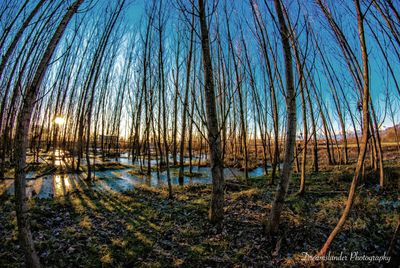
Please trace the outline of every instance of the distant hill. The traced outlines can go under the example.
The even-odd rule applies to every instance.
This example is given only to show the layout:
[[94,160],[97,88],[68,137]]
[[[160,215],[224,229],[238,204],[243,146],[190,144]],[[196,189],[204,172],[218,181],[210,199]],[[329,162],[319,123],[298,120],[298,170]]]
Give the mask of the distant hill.
[[[392,142],[396,141],[396,131],[394,130],[397,130],[397,134],[400,140],[400,124],[397,124],[397,125],[385,128],[381,130],[380,131],[380,136],[382,141],[388,142]],[[348,142],[355,142],[355,135],[354,131],[350,132],[346,132],[348,133],[346,134]],[[337,132],[336,137],[339,141],[341,141],[343,137],[341,134],[342,133],[338,133]],[[357,134],[360,140],[361,139],[362,133],[359,129],[357,132]],[[324,139],[324,135],[320,135],[317,139]]]
[[382,140],[389,141],[395,141],[396,139],[396,131],[397,129],[397,134],[400,138],[400,124],[398,124],[396,125],[391,127],[385,128],[386,129],[380,131]]

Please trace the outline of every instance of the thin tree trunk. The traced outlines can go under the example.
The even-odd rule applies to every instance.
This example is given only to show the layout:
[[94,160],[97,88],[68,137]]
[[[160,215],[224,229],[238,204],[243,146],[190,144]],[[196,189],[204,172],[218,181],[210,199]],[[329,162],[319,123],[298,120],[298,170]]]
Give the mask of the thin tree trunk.
[[[184,150],[186,131],[186,118],[188,107],[189,90],[190,80],[191,65],[193,49],[194,30],[193,26],[190,35],[190,41],[188,54],[187,58],[186,71],[185,91],[183,107],[182,112],[182,124],[181,135],[180,148],[179,171],[179,184],[183,183],[184,175]],[[194,22],[194,15],[192,15],[192,25]],[[192,100],[193,102],[196,100]],[[193,112],[192,115],[193,117]]]
[[24,101],[17,118],[17,129],[14,146],[15,156],[15,187],[16,211],[19,235],[21,246],[24,252],[25,258],[25,265],[28,267],[40,267],[40,262],[35,250],[29,222],[28,211],[28,206],[26,202],[26,151],[28,143],[28,131],[30,127],[31,117],[35,102],[37,96],[49,63],[60,40],[69,22],[83,1],[84,0],[77,0],[70,6],[58,26],[46,48],[32,82],[26,90]]
[[294,156],[294,148],[296,144],[296,97],[293,79],[292,59],[289,36],[290,34],[284,18],[280,0],[273,0],[278,18],[282,45],[283,49],[285,69],[286,89],[286,95],[285,97],[287,114],[286,123],[287,124],[286,133],[285,153],[281,177],[277,187],[277,190],[268,219],[265,226],[265,230],[267,234],[276,233],[279,227],[280,218],[292,173],[292,168]]
[[176,166],[177,164],[177,128],[178,110],[178,106],[179,86],[179,80],[180,66],[179,62],[180,48],[180,34],[178,30],[177,41],[177,46],[175,64],[176,72],[174,84],[175,88],[174,103],[174,108],[173,117],[174,115],[173,124],[173,132],[172,136],[173,142],[173,148],[172,152],[173,160],[173,165]]
[[328,248],[344,224],[347,218],[351,208],[354,198],[356,188],[360,173],[362,169],[367,148],[368,141],[369,125],[369,76],[368,57],[364,33],[363,18],[364,20],[361,10],[359,0],[354,0],[357,14],[357,19],[359,36],[362,55],[363,77],[363,98],[362,102],[363,118],[362,142],[361,143],[360,153],[358,157],[357,164],[354,175],[349,192],[348,198],[346,204],[345,209],[339,221],[336,226],[331,233],[323,246],[318,254],[318,255],[323,256],[327,253]]
[[205,6],[203,0],[198,0],[199,17],[201,34],[202,55],[204,72],[204,86],[207,117],[208,139],[210,158],[211,171],[213,183],[212,191],[211,204],[209,215],[210,221],[216,223],[221,222],[223,218],[224,194],[223,187],[224,183],[223,172],[223,162],[221,158],[221,154],[220,137],[216,107],[215,99],[214,84],[212,61],[211,59],[208,26],[207,26]]
[[[40,0],[33,10],[31,12],[18,31],[13,39],[13,40],[7,49],[6,53],[1,57],[0,66],[0,80],[2,77],[2,75],[7,62],[9,58],[12,54],[25,29],[27,28],[32,19],[37,13],[45,2],[44,0]],[[27,0],[25,4],[28,2]]]
[[173,198],[172,188],[171,181],[169,166],[169,149],[167,131],[168,126],[167,122],[166,101],[165,103],[166,95],[165,84],[164,69],[163,46],[162,44],[163,40],[164,23],[162,10],[164,6],[163,5],[161,0],[159,2],[158,22],[159,40],[159,82],[159,86],[161,89],[162,96],[159,97],[162,99],[163,125],[163,138],[165,154],[166,162],[166,166],[167,178],[169,198]]

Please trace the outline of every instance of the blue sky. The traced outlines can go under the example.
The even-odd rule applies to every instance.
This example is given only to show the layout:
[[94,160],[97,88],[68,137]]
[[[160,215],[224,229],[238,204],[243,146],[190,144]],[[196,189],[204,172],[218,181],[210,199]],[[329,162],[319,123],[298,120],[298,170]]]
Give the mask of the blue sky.
[[[339,92],[339,84],[349,101],[352,110],[358,120],[356,89],[353,79],[350,75],[340,49],[324,16],[314,1],[300,1],[300,7],[296,1],[284,1],[293,24],[298,17],[299,25],[297,29],[302,48],[304,52],[305,32],[301,26],[304,21],[303,16],[307,15],[323,54],[325,55],[336,75],[334,84]],[[386,93],[387,88],[395,107],[398,107],[399,97],[394,87],[393,80],[388,74],[387,65],[367,23],[365,23],[366,40],[369,54],[370,80],[370,89],[373,102],[380,122],[385,128],[392,125],[389,116],[385,117]],[[253,33],[254,27],[249,1],[227,1],[232,38],[234,42],[240,43],[240,37],[237,25],[242,22],[244,35],[250,51],[251,59],[258,78],[258,84],[262,85],[263,72],[261,66],[263,60],[260,54],[256,39]],[[361,54],[353,1],[335,1],[329,0],[328,4],[336,20],[346,37],[361,65]],[[132,31],[139,33],[144,31],[145,23],[145,11],[150,1],[129,0],[122,18],[122,23],[130,27]],[[333,127],[338,131],[339,125],[328,81],[324,71],[321,59],[317,56],[314,71],[314,78],[333,121]],[[180,27],[185,31],[185,20],[179,19],[176,2],[164,0],[168,4],[167,13],[168,17],[165,40],[166,54],[173,52],[177,35],[176,29]],[[388,61],[391,63],[396,76],[400,75],[399,60],[393,52],[393,48],[389,45],[389,41],[380,30],[372,16],[367,15],[367,19],[383,44],[387,45]],[[257,1],[269,34],[279,37],[274,22],[265,6],[264,1]],[[220,0],[217,12],[220,28],[224,40],[223,45],[227,49],[224,7],[225,1]],[[278,63],[283,74],[281,63],[282,59],[282,54],[279,39],[272,39],[277,45]],[[216,19],[215,13],[210,25],[212,41],[215,35]],[[284,105],[283,96],[279,96],[279,103],[281,107],[280,111],[282,122],[284,117]],[[301,125],[300,100],[298,102],[299,126]],[[348,114],[345,119],[348,127],[352,132]],[[311,45],[309,51],[315,51],[315,45]],[[248,121],[251,126],[252,116],[248,115]],[[396,111],[396,120],[399,121],[399,111]],[[296,16],[298,9],[302,10],[300,16]],[[274,14],[274,9],[269,0],[270,7]],[[344,106],[343,98],[341,98],[340,105]],[[169,57],[166,62],[174,62]],[[368,12],[377,12],[373,8]],[[174,68],[167,64],[167,69]],[[364,4],[361,9],[366,9]],[[183,1],[186,5],[189,1]],[[183,38],[188,38],[184,34]],[[316,112],[317,107],[313,107]]]
[[[344,90],[352,102],[352,105],[356,106],[355,101],[351,96],[355,96],[354,82],[350,76],[338,45],[334,38],[322,13],[313,1],[300,1],[301,5],[301,10],[307,13],[322,48],[333,68],[337,73]],[[393,81],[389,76],[388,80],[387,65],[367,23],[365,23],[366,40],[368,49],[370,64],[370,88],[372,99],[380,118],[383,119],[384,113],[384,100],[386,96],[386,87],[389,86],[389,93],[394,96],[394,100],[398,102],[398,96],[393,86]],[[343,31],[361,64],[361,53],[359,47],[359,41],[357,33],[357,26],[355,18],[355,10],[353,1],[345,1],[328,1],[328,4],[337,22]],[[227,1],[228,9],[232,11],[230,19],[233,39],[239,39],[238,35],[235,36],[235,26],[238,20],[243,22],[245,27],[247,27],[245,20],[251,21],[251,11],[248,1]],[[145,9],[145,1],[133,1],[129,6],[126,12],[125,21],[138,25]],[[317,63],[316,71],[321,78],[321,91],[327,102],[328,107],[334,108],[330,96],[330,92],[327,88],[327,82],[323,74],[321,63]],[[395,59],[389,47],[388,52],[388,57],[394,69],[396,76],[399,76],[399,59]],[[296,1],[284,1],[288,9],[289,14],[295,14],[298,8]],[[264,5],[264,1],[258,1],[259,6],[265,19],[269,19],[268,12]],[[221,18],[219,23],[224,24],[222,20],[223,14],[223,8],[225,1],[219,1],[218,13]],[[388,40],[379,31],[375,31],[379,39],[388,44]],[[367,15],[367,20],[370,22],[373,29],[377,29],[376,23],[372,17]],[[267,21],[267,25],[271,30],[274,26],[272,21]],[[172,14],[170,23],[175,23],[177,17]],[[254,38],[249,30],[246,33],[249,39]],[[176,11],[175,5],[170,8],[172,13]],[[383,125],[389,126],[390,124],[387,119]],[[171,30],[166,35],[175,35]],[[253,51],[252,55],[257,55],[257,51]],[[370,12],[377,12],[371,8]],[[272,3],[270,8],[274,11]],[[366,9],[364,4],[361,9]],[[255,44],[255,41],[248,42]],[[216,25],[212,24],[211,28]]]

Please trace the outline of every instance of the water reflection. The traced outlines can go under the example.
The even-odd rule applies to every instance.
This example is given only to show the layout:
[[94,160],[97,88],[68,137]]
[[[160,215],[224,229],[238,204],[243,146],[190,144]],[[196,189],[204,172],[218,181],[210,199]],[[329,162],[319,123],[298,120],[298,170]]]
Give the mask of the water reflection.
[[54,165],[58,167],[62,165],[62,159],[64,156],[64,151],[60,150],[55,150],[54,155]]
[[12,186],[13,188],[13,180],[9,179],[5,180],[0,180],[0,195],[2,195],[7,192],[8,194],[9,192],[9,190]]
[[72,189],[70,179],[71,179],[70,176],[66,175],[54,175],[54,180],[53,178],[54,186],[53,195],[56,197],[64,196],[73,190]]
[[[131,168],[125,168],[127,169],[95,171],[96,180],[92,183],[90,183],[90,187],[100,190],[108,191],[121,192],[132,189],[139,184],[144,184],[151,187],[165,187],[167,184],[167,175],[165,171],[159,173],[152,171],[150,176],[134,174],[130,174]],[[48,198],[65,196],[75,191],[80,191],[88,187],[83,178],[85,174],[75,174],[68,173],[64,174],[48,175],[35,180],[27,180],[27,196],[30,197],[34,195],[40,198]],[[184,176],[183,185],[199,184],[208,184],[212,183],[210,168],[206,167],[193,166],[192,172],[199,173],[199,176]],[[244,177],[244,172],[236,168],[224,168],[224,178],[227,180]],[[0,195],[6,192],[9,194],[14,194],[13,180],[0,181]],[[57,149],[54,153],[55,165],[64,165],[63,159],[64,153]],[[174,186],[179,184],[178,172],[178,168],[171,168],[171,182]],[[127,157],[127,154],[112,160],[122,164],[132,164],[132,159]],[[249,176],[252,177],[263,175],[264,171],[261,166],[249,172]],[[184,168],[185,174],[189,173],[189,166]],[[35,174],[28,174],[28,178],[30,175],[34,178]],[[146,170],[146,162],[144,169]]]
[[39,178],[34,180],[29,180],[27,185],[30,189],[31,190],[27,192],[27,195],[30,197],[37,195],[39,193],[40,193],[43,183],[43,178]]

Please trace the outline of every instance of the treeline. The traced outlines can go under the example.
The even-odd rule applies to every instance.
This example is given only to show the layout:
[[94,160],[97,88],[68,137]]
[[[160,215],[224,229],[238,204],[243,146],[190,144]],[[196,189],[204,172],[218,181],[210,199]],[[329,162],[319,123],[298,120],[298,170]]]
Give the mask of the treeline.
[[[209,152],[213,180],[213,195],[210,213],[211,221],[219,222],[223,216],[223,165],[238,165],[244,169],[246,181],[250,169],[260,162],[267,173],[271,171],[271,184],[276,182],[278,169],[281,169],[276,198],[265,230],[275,233],[294,164],[301,175],[299,193],[304,194],[308,167],[317,173],[321,165],[349,164],[351,151],[356,150],[357,166],[345,213],[321,253],[325,253],[330,242],[343,224],[351,205],[358,178],[365,170],[365,155],[370,154],[370,165],[379,175],[381,189],[385,184],[383,148],[379,131],[383,123],[395,126],[398,121],[398,107],[400,94],[398,62],[400,58],[400,19],[398,2],[389,0],[353,1],[296,1],[174,1],[131,2],[127,0],[109,1],[26,1],[4,1],[0,7],[0,75],[1,81],[0,132],[0,178],[10,168],[15,167],[18,223],[23,245],[27,253],[27,264],[38,266],[26,217],[25,184],[26,152],[34,154],[33,161],[37,161],[41,151],[59,146],[70,153],[72,168],[79,171],[84,158],[87,169],[87,179],[91,180],[96,151],[104,156],[108,146],[106,136],[124,140],[124,149],[117,140],[114,150],[127,149],[133,161],[147,159],[147,173],[151,171],[150,160],[156,157],[159,168],[165,167],[169,179],[170,155],[173,165],[180,165],[179,177],[183,179],[184,157]],[[129,18],[138,7],[143,9],[140,20],[134,22]],[[55,124],[56,117],[64,117],[65,125]],[[400,139],[394,127],[397,147]],[[172,197],[171,183],[168,178],[170,196]],[[354,141],[354,150],[350,145],[350,140]]]

